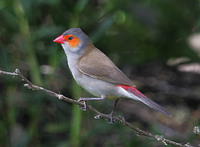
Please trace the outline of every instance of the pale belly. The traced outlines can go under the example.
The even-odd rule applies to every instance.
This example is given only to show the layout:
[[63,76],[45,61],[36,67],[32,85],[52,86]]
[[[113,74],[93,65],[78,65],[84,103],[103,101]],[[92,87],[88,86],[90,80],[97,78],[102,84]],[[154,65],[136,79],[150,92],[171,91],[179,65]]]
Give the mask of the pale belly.
[[87,91],[95,96],[102,97],[119,96],[118,89],[116,86],[116,85],[110,83],[97,79],[90,77],[86,75],[81,75],[80,77],[76,77],[75,79],[77,83],[81,86]]

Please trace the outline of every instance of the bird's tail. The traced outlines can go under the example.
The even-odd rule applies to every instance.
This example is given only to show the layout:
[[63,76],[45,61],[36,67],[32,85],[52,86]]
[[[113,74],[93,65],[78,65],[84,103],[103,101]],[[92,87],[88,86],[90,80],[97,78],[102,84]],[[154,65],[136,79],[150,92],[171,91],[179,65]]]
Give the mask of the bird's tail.
[[152,100],[150,99],[135,88],[135,87],[123,85],[118,85],[118,87],[121,87],[129,93],[130,97],[130,98],[138,100],[142,102],[147,105],[153,109],[157,111],[159,111],[164,114],[168,116],[171,116],[171,113],[169,112],[163,107],[158,104]]

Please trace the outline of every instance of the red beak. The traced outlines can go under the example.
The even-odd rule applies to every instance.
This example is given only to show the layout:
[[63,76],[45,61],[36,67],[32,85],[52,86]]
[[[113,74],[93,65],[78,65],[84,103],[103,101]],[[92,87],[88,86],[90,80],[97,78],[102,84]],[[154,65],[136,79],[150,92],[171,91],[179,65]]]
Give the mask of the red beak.
[[66,43],[65,42],[65,41],[63,37],[63,35],[61,35],[57,37],[54,41],[54,42],[62,44]]

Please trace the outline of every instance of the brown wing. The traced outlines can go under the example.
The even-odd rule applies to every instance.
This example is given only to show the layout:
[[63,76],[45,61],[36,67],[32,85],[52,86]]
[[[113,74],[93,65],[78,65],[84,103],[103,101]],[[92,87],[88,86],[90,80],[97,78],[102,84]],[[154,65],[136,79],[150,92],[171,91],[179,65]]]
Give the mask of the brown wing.
[[112,83],[117,84],[127,85],[131,86],[135,86],[131,80],[119,69],[117,67],[104,53],[97,49],[93,46],[94,48],[85,54],[79,61],[78,65],[80,72],[81,72],[86,75]]

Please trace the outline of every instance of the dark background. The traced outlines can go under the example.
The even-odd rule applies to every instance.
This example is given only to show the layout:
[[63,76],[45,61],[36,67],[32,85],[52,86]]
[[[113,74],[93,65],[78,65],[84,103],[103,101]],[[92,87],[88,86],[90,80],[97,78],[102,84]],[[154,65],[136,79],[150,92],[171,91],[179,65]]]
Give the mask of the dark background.
[[[185,143],[189,142],[196,146],[200,143],[199,139],[193,132],[193,127],[200,125],[200,66],[199,62],[200,48],[200,3],[196,0],[123,0],[111,0],[107,1],[103,0],[26,0],[1,0],[0,5],[0,70],[13,71],[17,68],[29,79],[35,84],[76,99],[91,96],[86,92],[76,85],[73,79],[66,63],[66,57],[62,48],[59,44],[52,42],[56,37],[60,35],[66,30],[73,27],[78,27],[82,28],[84,32],[90,36],[96,46],[111,58],[126,75],[136,83],[138,89],[158,103],[166,108],[174,115],[171,119],[153,110],[141,103],[132,100],[122,99],[118,105],[116,115],[123,115],[127,121],[131,122],[136,126],[153,133],[162,135],[168,138],[176,141]],[[56,99],[38,91],[32,91],[25,88],[20,80],[7,76],[0,75],[0,146],[4,147],[9,146],[17,147],[26,146],[55,146],[59,147],[70,146],[137,146],[141,147],[152,146],[165,146],[153,140],[138,135],[126,127],[118,123],[110,125],[103,119],[98,120],[94,119],[94,114],[88,111],[82,112],[79,107]],[[114,100],[105,100],[100,102],[90,102],[90,104],[102,112],[107,113],[111,111]]]

